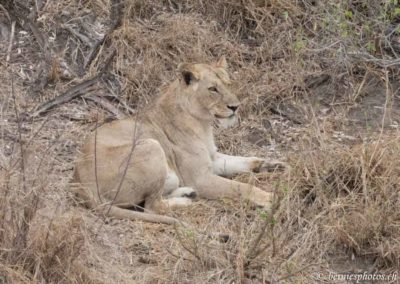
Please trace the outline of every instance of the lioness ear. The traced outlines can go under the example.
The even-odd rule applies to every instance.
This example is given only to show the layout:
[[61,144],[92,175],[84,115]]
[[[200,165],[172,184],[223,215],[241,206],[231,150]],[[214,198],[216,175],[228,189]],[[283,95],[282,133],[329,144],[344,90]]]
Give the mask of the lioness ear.
[[224,55],[222,55],[218,60],[215,65],[218,69],[219,68],[227,69],[228,67],[226,59]]
[[178,66],[178,70],[182,76],[183,79],[187,86],[188,85],[189,85],[196,81],[198,81],[200,78],[199,74],[194,69],[192,64],[184,63],[183,63]]

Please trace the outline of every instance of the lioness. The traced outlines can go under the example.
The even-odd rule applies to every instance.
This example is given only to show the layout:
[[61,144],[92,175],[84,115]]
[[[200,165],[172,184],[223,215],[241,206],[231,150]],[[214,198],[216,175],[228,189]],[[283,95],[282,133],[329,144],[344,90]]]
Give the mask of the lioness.
[[[152,107],[135,118],[114,121],[99,128],[88,138],[76,163],[73,182],[77,194],[89,208],[103,211],[114,217],[134,219],[171,224],[176,223],[177,219],[156,213],[164,212],[165,206],[188,206],[196,196],[211,199],[227,197],[234,198],[242,197],[258,205],[268,207],[274,195],[254,186],[224,178],[243,172],[259,171],[264,167],[271,167],[271,162],[255,157],[242,157],[226,155],[218,152],[213,139],[213,125],[216,120],[223,125],[228,126],[236,123],[239,100],[228,88],[230,81],[227,71],[227,61],[223,57],[213,64],[181,64],[178,68],[180,75],[156,101]],[[144,203],[145,212],[132,211],[127,208]]]

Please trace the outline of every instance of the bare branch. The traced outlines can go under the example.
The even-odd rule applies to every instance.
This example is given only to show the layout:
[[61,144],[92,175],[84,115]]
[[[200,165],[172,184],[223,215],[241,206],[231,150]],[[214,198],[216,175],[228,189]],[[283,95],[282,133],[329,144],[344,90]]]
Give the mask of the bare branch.
[[15,27],[16,23],[14,20],[11,25],[11,29],[10,40],[7,53],[6,62],[8,63],[10,60],[11,54],[13,43],[14,38],[15,34]]
[[122,119],[127,117],[126,115],[122,113],[107,100],[101,97],[94,95],[90,95],[83,97],[86,99],[92,100],[94,102],[98,104],[103,108],[108,111],[112,114],[118,119]]
[[33,114],[31,114],[32,118],[40,115],[55,107],[70,101],[85,94],[86,89],[99,81],[107,70],[115,55],[115,49],[105,61],[104,65],[100,69],[99,73],[93,77],[76,85],[57,97],[39,106]]

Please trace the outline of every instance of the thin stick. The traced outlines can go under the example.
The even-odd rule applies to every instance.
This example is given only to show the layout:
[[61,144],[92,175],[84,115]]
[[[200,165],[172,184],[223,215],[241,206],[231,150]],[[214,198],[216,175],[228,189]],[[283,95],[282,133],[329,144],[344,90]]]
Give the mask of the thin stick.
[[12,70],[11,73],[11,91],[14,105],[14,109],[16,117],[19,142],[20,150],[20,157],[21,161],[20,164],[22,175],[23,188],[23,192],[26,193],[26,178],[25,174],[24,153],[24,148],[22,138],[22,129],[20,117],[15,94],[14,81],[14,76]]
[[[247,261],[245,266],[249,266],[252,260],[253,260],[258,256],[260,252],[256,250],[260,245],[262,238],[265,236],[268,226],[271,231],[275,230],[274,229],[274,217],[276,212],[279,207],[282,198],[278,198],[277,200],[272,206],[270,213],[267,215],[262,227],[259,233],[258,234],[247,252],[246,257]],[[275,241],[273,239],[272,243],[275,248]],[[273,233],[271,232],[272,236],[273,237],[274,237]]]
[[186,261],[194,261],[191,259],[189,259],[182,256],[179,256],[175,254],[170,250],[167,248],[165,248],[168,253],[177,259],[182,259]]
[[7,53],[6,60],[7,64],[10,60],[11,54],[14,38],[15,34],[15,27],[16,23],[14,20],[11,25],[11,31],[10,40]]
[[3,10],[3,11],[7,18],[9,22],[11,22],[11,18],[7,9],[1,4],[0,5],[0,9]]
[[[27,233],[29,229],[29,223],[32,217],[32,212],[37,209],[38,201],[38,196],[35,194],[31,204],[29,205],[25,204],[23,208],[23,219],[21,224],[18,228],[17,232],[13,241],[14,243],[14,247],[19,248],[19,252],[18,250],[17,253],[9,256],[15,261],[21,256],[22,250],[26,248],[27,238]],[[18,109],[16,97],[15,93],[14,80],[14,75],[11,69],[11,94],[13,99],[14,107],[15,114],[17,122],[17,127],[19,139],[20,155],[20,166],[22,181],[22,190],[24,194],[27,194],[26,177],[25,164],[24,147],[22,139],[22,129],[19,110]],[[31,193],[28,194],[31,195]]]
[[126,166],[125,165],[124,171],[122,175],[115,195],[112,201],[111,202],[107,212],[106,215],[108,215],[120,191],[122,187],[123,182],[127,173],[128,168],[133,155],[134,149],[136,148],[137,138],[137,128],[139,112],[137,112],[135,119],[132,146],[129,153]]
[[182,237],[176,229],[177,235],[178,240],[182,247],[192,255],[198,260],[201,262],[203,262],[201,257],[198,254],[196,249],[196,252],[192,250],[183,243],[183,241]]
[[78,38],[88,46],[91,47],[93,45],[90,39],[86,36],[74,30],[71,26],[66,24],[62,24],[61,27],[77,37]]
[[93,85],[100,80],[105,72],[106,72],[116,53],[114,49],[109,56],[105,61],[98,74],[91,78],[76,85],[68,90],[62,94],[47,102],[38,107],[36,111],[32,114],[32,118],[40,115],[57,106],[65,103],[80,96],[82,96],[87,88]]
[[94,157],[95,175],[96,187],[97,193],[100,203],[102,203],[102,201],[99,189],[98,179],[97,162],[97,137],[98,119],[98,113],[97,111],[96,120],[95,130],[94,145]]
[[117,119],[121,119],[126,118],[126,115],[122,113],[112,104],[107,100],[95,95],[91,95],[87,96],[84,96],[84,98],[91,100],[97,104],[98,104],[106,110],[115,116]]
[[94,44],[88,56],[85,60],[84,65],[84,69],[86,69],[91,65],[92,61],[96,58],[98,54],[101,49],[100,47],[109,39],[114,31],[122,24],[123,10],[125,5],[124,0],[112,0],[111,3],[111,13],[110,17],[112,22],[112,24],[110,28],[103,37]]
[[252,246],[249,249],[246,256],[247,262],[247,266],[249,265],[252,259],[254,259],[254,257],[256,253],[256,249],[258,248],[259,244],[264,236],[269,225],[270,225],[271,219],[267,217],[263,224],[261,229],[260,231],[253,242]]
[[101,74],[99,74],[95,76],[83,82],[82,82],[71,88],[59,96],[58,96],[53,99],[52,99],[38,107],[36,111],[32,114],[32,117],[36,117],[59,105],[63,104],[67,102],[84,94],[85,89],[93,85],[100,80],[101,76]]

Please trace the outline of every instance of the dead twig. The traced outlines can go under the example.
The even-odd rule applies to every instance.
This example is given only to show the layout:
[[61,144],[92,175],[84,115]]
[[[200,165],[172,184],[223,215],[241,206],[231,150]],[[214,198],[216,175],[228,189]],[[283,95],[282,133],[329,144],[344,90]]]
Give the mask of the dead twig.
[[18,109],[14,85],[14,76],[12,70],[11,73],[11,94],[13,99],[15,115],[16,116],[18,135],[18,141],[20,148],[20,162],[21,172],[22,174],[23,192],[26,192],[26,184],[25,167],[24,160],[25,162],[24,155],[24,147],[22,137],[22,126],[21,124],[20,113]]
[[180,233],[176,229],[177,234],[176,235],[181,246],[188,252],[198,260],[198,261],[203,262],[203,261],[198,252],[196,248],[194,252],[192,249],[185,245],[182,237]]
[[10,23],[12,22],[10,21],[12,21],[8,11],[2,4],[0,4],[0,8],[4,13]]
[[98,170],[97,164],[98,166],[97,159],[97,137],[98,119],[98,114],[97,112],[96,121],[95,133],[94,142],[94,163],[95,173],[96,189],[97,193],[100,203],[102,203],[102,199],[100,194],[98,180],[98,173],[97,168]]
[[32,117],[36,117],[42,114],[55,107],[65,103],[82,95],[83,95],[85,90],[89,87],[93,85],[101,79],[102,75],[103,74],[98,74],[93,77],[87,80],[82,82],[71,88],[59,96],[45,103],[36,109],[36,110],[32,115]]
[[134,115],[136,112],[136,110],[132,108],[127,104],[125,100],[121,99],[114,91],[112,87],[107,86],[107,90],[110,92],[106,95],[108,95],[112,96],[113,99],[117,100],[119,104],[121,104],[125,110],[125,112],[129,115]]
[[73,35],[75,36],[80,40],[87,45],[87,46],[92,47],[93,45],[92,39],[91,39],[85,35],[84,35],[81,33],[80,33],[74,29],[69,25],[65,24],[62,24],[61,27],[62,28],[68,31]]
[[10,60],[12,48],[15,34],[15,27],[16,23],[14,20],[11,25],[11,29],[10,40],[7,52],[6,62],[8,63]]
[[346,54],[358,60],[371,63],[383,68],[395,67],[399,67],[400,65],[400,58],[394,59],[384,59],[378,58],[368,53],[364,52],[349,52]]
[[170,249],[166,248],[166,250],[169,254],[177,259],[182,259],[186,261],[193,261],[190,259],[186,258],[182,256],[179,256],[172,252]]
[[37,194],[33,191],[27,193],[26,176],[25,157],[24,152],[25,148],[22,139],[22,128],[19,109],[18,108],[15,92],[14,83],[14,76],[11,70],[11,94],[13,99],[15,115],[16,116],[20,151],[20,173],[22,180],[22,193],[24,195],[23,218],[21,223],[18,227],[17,232],[13,241],[14,247],[18,249],[15,254],[11,254],[9,255],[11,262],[16,262],[20,258],[24,251],[26,247],[27,243],[27,236],[30,224],[30,222],[37,207],[39,199]]
[[102,45],[109,39],[112,34],[122,23],[123,12],[124,4],[124,0],[113,0],[111,4],[111,13],[110,17],[112,22],[112,24],[110,28],[103,37],[103,38],[97,41],[93,46],[88,56],[85,60],[84,67],[85,70],[90,66],[92,62],[97,56],[97,55],[101,48],[99,47]]
[[42,114],[55,107],[65,103],[85,94],[85,90],[89,87],[100,81],[102,77],[108,68],[110,64],[116,53],[115,49],[111,54],[105,61],[104,65],[100,69],[99,73],[93,77],[78,84],[74,86],[62,94],[47,102],[38,107],[31,116],[36,117]]
[[[137,122],[139,118],[139,113],[137,113],[135,119],[135,121],[133,131],[132,145],[127,157],[127,162],[122,173],[118,186],[117,186],[115,194],[112,201],[109,204],[109,206],[107,210],[103,216],[103,220],[104,220],[111,210],[112,207],[122,187],[122,185],[126,176],[134,151],[137,145],[138,138],[137,135]],[[96,177],[96,185],[98,188],[97,173],[97,166],[95,171]],[[98,232],[103,228],[104,222],[98,227]],[[95,147],[97,147],[97,129],[96,132]],[[97,158],[95,154],[96,161],[95,159],[96,167],[97,165]],[[100,193],[98,190],[99,197],[100,199]]]
[[246,267],[250,265],[251,261],[255,259],[262,251],[263,250],[258,249],[261,241],[267,232],[267,228],[271,229],[270,230],[273,248],[273,254],[275,254],[275,238],[273,230],[274,232],[275,221],[274,217],[276,212],[279,207],[281,201],[281,197],[272,204],[272,207],[270,213],[265,216],[265,220],[260,231],[257,235],[252,244],[249,248],[246,254],[246,261],[245,265]]
[[133,154],[138,142],[138,127],[139,113],[137,113],[135,119],[133,134],[132,146],[129,153],[127,158],[127,162],[123,172],[114,197],[110,204],[110,205],[106,214],[106,216],[108,215],[120,191],[129,167],[130,166]]
[[99,105],[106,110],[112,114],[118,119],[122,119],[127,117],[126,115],[122,113],[113,105],[107,100],[101,97],[94,95],[87,95],[89,96],[85,96],[84,98],[92,101]]
[[48,42],[43,36],[38,27],[37,26],[36,22],[28,18],[26,24],[29,28],[33,34],[41,49],[44,55],[44,57],[47,63],[51,63],[52,59],[51,53]]

